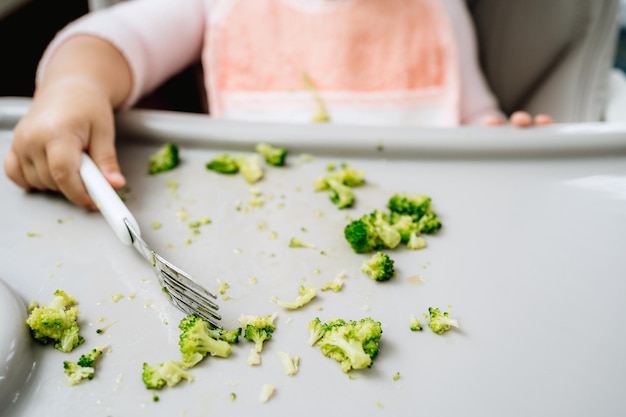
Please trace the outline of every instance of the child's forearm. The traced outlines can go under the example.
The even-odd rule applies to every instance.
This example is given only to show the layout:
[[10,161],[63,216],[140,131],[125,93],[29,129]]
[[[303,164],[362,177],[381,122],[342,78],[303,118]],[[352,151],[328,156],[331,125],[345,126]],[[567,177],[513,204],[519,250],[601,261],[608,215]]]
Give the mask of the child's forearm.
[[69,38],[62,44],[58,48],[51,57],[46,66],[35,91],[35,95],[49,87],[63,85],[69,87],[78,86],[86,90],[92,90],[109,99],[112,108],[118,108],[129,95],[132,87],[132,77],[130,69],[126,60],[120,52],[109,42],[91,35],[76,35]]

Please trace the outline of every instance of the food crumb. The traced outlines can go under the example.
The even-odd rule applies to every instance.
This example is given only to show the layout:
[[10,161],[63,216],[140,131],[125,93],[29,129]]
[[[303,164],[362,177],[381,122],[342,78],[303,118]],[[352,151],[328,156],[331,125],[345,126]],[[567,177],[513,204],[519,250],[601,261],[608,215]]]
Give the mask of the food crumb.
[[259,398],[260,403],[261,402],[267,402],[273,395],[275,391],[275,385],[273,384],[263,384]]

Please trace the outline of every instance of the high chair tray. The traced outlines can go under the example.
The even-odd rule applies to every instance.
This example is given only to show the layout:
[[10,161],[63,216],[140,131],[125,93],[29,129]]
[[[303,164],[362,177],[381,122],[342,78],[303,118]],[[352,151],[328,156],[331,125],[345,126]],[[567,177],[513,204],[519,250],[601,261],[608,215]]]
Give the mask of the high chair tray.
[[[124,201],[139,222],[144,237],[155,249],[213,291],[228,283],[219,301],[223,327],[237,328],[239,316],[277,313],[276,330],[261,352],[261,364],[253,367],[246,362],[252,343],[242,339],[228,358],[208,357],[190,371],[196,380],[153,392],[145,388],[141,379],[142,365],[180,359],[178,322],[184,317],[160,292],[148,264],[120,242],[99,213],[83,210],[50,193],[26,193],[3,176],[0,180],[2,227],[0,246],[1,277],[27,304],[32,298],[47,304],[56,289],[63,289],[79,301],[81,330],[86,342],[68,355],[34,342],[29,344],[35,362],[30,378],[20,386],[1,387],[20,394],[0,406],[6,416],[64,415],[117,416],[297,415],[482,416],[626,415],[622,394],[626,386],[626,337],[619,324],[626,315],[626,257],[626,136],[622,126],[584,124],[526,130],[469,128],[449,131],[319,126],[286,126],[216,122],[204,116],[135,111],[119,118],[119,158],[128,182]],[[355,254],[342,234],[348,221],[377,209],[385,210],[390,195],[403,192],[428,194],[444,226],[437,233],[425,236],[427,247],[417,251],[401,246],[385,252],[395,260],[396,276],[388,282],[373,282],[359,268],[369,254]],[[370,317],[382,323],[381,349],[371,368],[343,373],[339,363],[309,345],[307,323],[318,316],[322,321]],[[221,153],[250,155],[258,141],[287,145],[289,152],[287,167],[264,166],[265,178],[252,186],[240,175],[221,175],[204,168],[207,161]],[[355,188],[356,204],[340,211],[324,192],[314,192],[313,181],[327,172],[328,165],[347,163],[365,173],[366,184]],[[95,378],[72,387],[64,384],[63,364],[104,343],[111,348],[97,365]],[[148,157],[168,140],[180,145],[181,164],[173,171],[151,176],[147,174]],[[440,335],[431,332],[423,315],[431,306],[450,311],[461,327]],[[269,299],[294,300],[301,285],[318,287],[317,298],[299,310],[286,310]],[[301,358],[297,375],[287,377],[278,356],[281,351]],[[5,125],[0,134],[0,156],[7,154],[13,134],[5,111]],[[336,292],[318,290],[338,275],[345,274],[343,290]],[[275,393],[266,404],[258,401],[264,384],[275,384]],[[408,328],[411,314],[422,320],[424,331],[414,332]],[[289,243],[294,236],[316,248],[290,248]],[[188,223],[204,217],[211,222],[193,230]]]

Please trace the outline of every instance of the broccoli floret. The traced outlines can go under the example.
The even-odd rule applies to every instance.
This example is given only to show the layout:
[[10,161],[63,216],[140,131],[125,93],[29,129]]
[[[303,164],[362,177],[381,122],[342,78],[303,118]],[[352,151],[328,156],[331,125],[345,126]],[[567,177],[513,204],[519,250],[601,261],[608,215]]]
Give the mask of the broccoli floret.
[[167,143],[149,157],[149,166],[148,173],[152,175],[171,170],[178,166],[179,162],[179,149],[177,145],[172,143]]
[[[340,362],[342,371],[347,372],[353,369],[360,369],[371,367],[379,351],[379,341],[382,335],[382,328],[381,323],[368,317],[358,321],[350,320],[336,319],[324,324],[319,321],[319,317],[309,323],[309,329],[312,333],[312,340],[318,339],[316,343],[324,355]],[[319,332],[323,334],[318,338]]]
[[63,352],[69,352],[84,342],[84,338],[79,334],[79,327],[77,321],[79,312],[75,298],[69,295],[64,290],[55,290],[53,299],[48,305],[38,306],[34,307],[30,312],[26,322],[30,329],[34,339],[44,344],[54,341],[54,347]]
[[225,153],[216,156],[210,161],[206,164],[206,168],[215,172],[223,174],[234,174],[239,172],[239,166],[237,163],[236,159],[229,154]]
[[429,307],[429,315],[430,317],[429,326],[433,332],[440,335],[448,331],[452,327],[459,327],[457,320],[453,319],[449,317],[449,312],[442,312],[439,308],[435,308]]
[[374,227],[367,219],[367,217],[363,217],[351,221],[344,229],[344,235],[346,239],[356,253],[365,253],[374,251],[382,247],[382,243],[379,238]]
[[302,307],[312,301],[316,297],[317,293],[317,289],[314,287],[301,285],[299,289],[298,296],[292,301],[284,301],[280,300],[276,297],[272,297],[271,301],[279,305],[288,309],[297,309]]
[[356,253],[366,253],[381,249],[393,249],[401,243],[402,239],[401,233],[393,227],[390,222],[390,216],[380,210],[375,210],[370,213],[362,216],[359,219],[353,220],[344,228],[344,235],[346,239]]
[[352,166],[346,163],[342,163],[339,169],[330,171],[326,174],[316,179],[314,183],[314,191],[321,191],[328,190],[330,187],[328,183],[329,180],[334,180],[348,187],[356,187],[365,184],[364,172],[353,168]]
[[426,213],[430,211],[431,197],[417,193],[398,193],[391,196],[388,202],[388,208],[393,212],[412,216],[416,220],[422,217]]
[[66,383],[69,385],[75,385],[86,379],[89,380],[93,379],[96,370],[92,367],[87,367],[79,366],[76,362],[64,361],[63,364],[64,368],[64,372],[66,375]]
[[420,321],[419,320],[415,315],[411,314],[409,318],[409,327],[411,331],[421,331],[424,329],[423,328]]
[[57,350],[64,352],[70,352],[76,347],[83,343],[84,343],[84,339],[79,333],[80,330],[77,324],[70,327],[67,331],[63,332],[61,339],[56,342],[54,346]]
[[282,147],[273,146],[269,144],[265,143],[258,143],[256,146],[256,152],[260,154],[268,164],[275,166],[284,166],[287,154],[287,149]]
[[390,222],[390,216],[380,210],[374,210],[369,216],[378,236],[383,243],[385,248],[392,249],[399,245],[402,239],[400,233],[394,228],[392,226]]
[[355,201],[355,197],[354,193],[351,188],[338,181],[334,179],[329,179],[325,182],[327,182],[330,200],[340,209],[348,208],[353,206]]
[[232,347],[229,342],[212,337],[209,331],[211,325],[196,314],[191,314],[182,319],[179,325],[180,332],[179,345],[182,356],[183,366],[187,368],[193,367],[209,354],[212,356],[227,357],[231,355]]
[[321,191],[329,191],[329,197],[334,204],[341,209],[353,206],[355,201],[355,196],[352,189],[365,183],[363,171],[356,170],[348,164],[344,163],[339,170],[332,171],[316,179],[314,183],[314,190],[318,192]]
[[240,337],[242,333],[242,329],[238,327],[239,328],[233,329],[209,328],[208,333],[212,338],[222,340],[231,344],[238,343]]
[[411,216],[416,225],[416,230],[410,230],[409,232],[414,231],[418,233],[424,233],[428,234],[433,233],[440,229],[442,225],[440,220],[437,215],[433,212],[431,204],[431,197],[417,193],[399,193],[394,195],[389,199],[388,206],[391,212],[400,215],[406,215]]
[[427,246],[426,245],[426,240],[421,236],[414,232],[412,232],[410,236],[409,240],[406,244],[407,248],[411,250],[417,250],[422,249]]
[[400,234],[402,243],[408,243],[413,233],[419,233],[420,229],[418,223],[414,221],[413,217],[409,215],[391,212],[389,216],[389,222],[392,228],[396,230]]
[[308,341],[309,345],[313,346],[321,339],[324,334],[326,330],[325,325],[317,316],[316,318],[308,323],[309,337]]
[[93,349],[87,354],[81,355],[77,362],[65,361],[63,363],[67,381],[68,385],[75,385],[86,379],[89,380],[93,379],[95,372],[95,364],[97,359],[103,354],[104,350],[107,346],[101,346]]
[[361,271],[365,272],[372,280],[379,281],[388,281],[395,275],[394,262],[386,253],[378,252],[371,257],[363,262],[361,266]]
[[423,233],[430,234],[434,233],[442,227],[442,224],[438,216],[433,212],[428,212],[423,215],[417,222],[419,231]]
[[271,339],[276,327],[275,326],[274,321],[277,315],[276,313],[264,316],[250,315],[241,315],[239,319],[240,324],[242,325],[244,338],[254,343],[253,352],[257,353],[257,354],[261,352],[263,348],[264,342]]
[[247,157],[245,156],[237,156],[235,159],[241,173],[245,179],[249,184],[253,184],[261,180],[264,176],[264,172],[260,163],[260,157],[257,153]]
[[152,366],[147,363],[143,363],[142,379],[147,389],[161,389],[166,385],[169,387],[175,386],[184,379],[191,382],[194,378],[192,374],[188,373],[185,369],[183,364],[168,359],[166,362],[153,366]]
[[333,281],[327,282],[324,286],[320,287],[321,291],[326,291],[330,290],[334,292],[339,292],[343,288],[343,284],[345,275],[344,273],[339,273],[341,274],[336,275]]

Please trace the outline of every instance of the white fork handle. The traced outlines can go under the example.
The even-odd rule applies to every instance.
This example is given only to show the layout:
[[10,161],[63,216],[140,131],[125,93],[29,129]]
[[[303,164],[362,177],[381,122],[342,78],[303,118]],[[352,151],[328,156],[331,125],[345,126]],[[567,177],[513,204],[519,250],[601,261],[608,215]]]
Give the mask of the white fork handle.
[[90,196],[96,204],[101,213],[107,221],[121,241],[125,244],[129,245],[133,243],[130,233],[124,222],[125,218],[140,236],[140,229],[135,219],[114,189],[108,182],[90,157],[83,152],[80,174],[84,184]]

